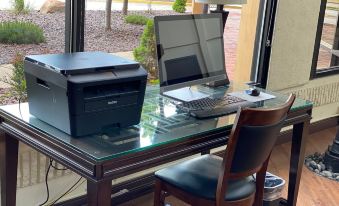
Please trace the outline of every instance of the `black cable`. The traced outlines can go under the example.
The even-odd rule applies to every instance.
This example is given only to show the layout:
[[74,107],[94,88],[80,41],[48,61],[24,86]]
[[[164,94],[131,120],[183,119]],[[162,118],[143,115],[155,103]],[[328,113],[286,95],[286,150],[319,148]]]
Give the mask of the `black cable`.
[[52,165],[52,168],[56,170],[63,171],[69,170],[66,168],[57,168],[56,166]]
[[79,183],[82,178],[83,177],[80,177],[77,182],[70,187],[67,191],[54,201],[50,204],[53,205],[63,197],[69,193],[69,191],[70,191]]
[[75,187],[70,191],[68,192],[71,193],[81,186],[85,181],[86,183],[86,179],[81,182]]
[[59,168],[54,165],[53,164],[53,160],[49,160],[51,161],[51,167],[56,170],[59,170],[64,171],[69,169],[66,168]]
[[47,194],[46,200],[42,203],[38,205],[41,206],[42,206],[48,202],[49,198],[49,193],[48,178],[49,173],[52,163],[51,158],[49,164],[47,171],[46,172],[45,178],[45,182]]

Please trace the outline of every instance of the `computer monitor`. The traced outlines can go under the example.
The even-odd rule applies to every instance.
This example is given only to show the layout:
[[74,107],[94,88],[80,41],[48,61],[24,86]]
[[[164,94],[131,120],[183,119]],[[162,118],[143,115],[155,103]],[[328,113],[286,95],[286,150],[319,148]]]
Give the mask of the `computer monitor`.
[[161,16],[155,16],[155,35],[156,39],[160,82],[160,90],[161,94],[183,101],[190,101],[206,97],[207,95],[193,90],[190,86],[208,83],[221,80],[225,80],[229,83],[225,68],[224,46],[223,37],[223,26],[221,14],[217,13],[213,14],[183,15]]

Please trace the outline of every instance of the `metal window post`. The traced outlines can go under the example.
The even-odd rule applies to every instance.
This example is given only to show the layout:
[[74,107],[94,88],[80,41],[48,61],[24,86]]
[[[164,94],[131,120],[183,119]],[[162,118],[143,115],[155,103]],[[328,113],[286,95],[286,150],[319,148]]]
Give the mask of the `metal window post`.
[[65,53],[80,52],[84,51],[84,32],[85,10],[85,0],[66,0],[65,7]]
[[266,88],[267,84],[269,68],[269,64],[271,56],[271,44],[272,42],[275,23],[275,19],[277,8],[278,0],[267,0],[262,2],[260,6],[260,12],[262,8],[263,14],[259,16],[259,22],[257,26],[256,43],[252,63],[252,67],[251,80],[256,83],[262,88]]

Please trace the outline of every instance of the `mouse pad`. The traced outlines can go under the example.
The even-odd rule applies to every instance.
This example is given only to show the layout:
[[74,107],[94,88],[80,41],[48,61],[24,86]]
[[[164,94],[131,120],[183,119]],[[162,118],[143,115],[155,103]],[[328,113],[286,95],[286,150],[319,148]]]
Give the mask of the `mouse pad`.
[[251,96],[246,93],[246,91],[240,91],[236,92],[228,93],[229,95],[243,99],[250,102],[255,102],[271,99],[275,98],[275,96],[267,93],[265,93],[261,91],[259,95],[260,96]]

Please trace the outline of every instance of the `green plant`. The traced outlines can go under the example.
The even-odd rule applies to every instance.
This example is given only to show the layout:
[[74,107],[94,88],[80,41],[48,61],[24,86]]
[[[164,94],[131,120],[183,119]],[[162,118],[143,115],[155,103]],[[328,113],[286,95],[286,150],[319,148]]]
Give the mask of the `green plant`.
[[125,18],[125,22],[127,23],[141,25],[146,25],[148,20],[149,20],[149,18],[141,15],[127,15]]
[[17,53],[13,60],[12,59],[13,68],[11,68],[12,72],[12,74],[8,76],[4,76],[1,80],[3,82],[9,85],[10,87],[9,91],[3,96],[6,97],[14,97],[20,99],[21,101],[25,101],[27,100],[27,96],[26,83],[24,72],[24,58],[22,54]]
[[25,14],[29,12],[29,10],[30,10],[28,5],[25,6],[25,0],[14,0],[13,3],[13,9],[16,14],[21,14],[21,13]]
[[135,48],[133,52],[134,57],[136,61],[138,61],[148,72],[151,80],[152,79],[157,79],[158,77],[158,71],[156,55],[156,44],[154,30],[154,24],[153,20],[148,20],[140,40],[140,44],[139,47]]
[[187,0],[176,0],[173,5],[172,8],[173,10],[179,13],[184,13],[186,10],[186,4]]
[[23,22],[15,21],[13,22],[4,22],[0,23],[0,43],[11,44],[38,44],[46,41],[43,34],[43,30],[37,25],[33,23],[27,22]]

